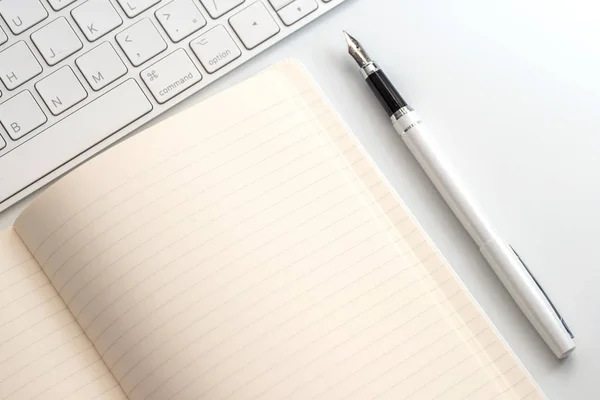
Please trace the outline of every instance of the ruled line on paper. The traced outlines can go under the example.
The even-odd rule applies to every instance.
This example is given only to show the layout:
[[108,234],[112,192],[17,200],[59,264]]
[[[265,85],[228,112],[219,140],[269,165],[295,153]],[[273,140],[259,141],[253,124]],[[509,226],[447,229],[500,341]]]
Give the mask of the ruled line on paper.
[[25,281],[32,276],[43,272],[39,271],[35,271],[24,277],[20,280],[9,285],[1,289],[0,288],[0,293],[13,287]]
[[[340,252],[342,253],[339,253],[334,256],[333,256],[324,263],[320,265],[319,266],[323,265],[342,254],[344,252]],[[203,299],[199,299],[195,302],[199,302]],[[342,237],[339,237],[335,239],[333,240],[337,240],[341,238]],[[207,314],[213,311],[211,310],[212,311],[208,311]],[[193,324],[196,321],[192,321]],[[266,278],[267,280],[270,276]],[[324,248],[325,248],[325,246],[321,247]],[[369,238],[365,239],[368,240]],[[278,256],[280,254],[279,252]],[[278,255],[274,256],[275,257]],[[292,245],[291,247],[293,247]],[[300,259],[299,261],[301,261]],[[228,281],[227,283],[229,283]],[[124,375],[123,377],[125,377]],[[239,296],[239,293],[238,294]]]
[[[163,265],[161,268],[163,268],[169,265],[174,261],[176,261],[183,256],[187,255],[190,252],[195,250],[199,247],[207,243],[209,240],[207,240],[190,249],[188,249],[186,253],[179,255],[177,259],[172,260],[167,264]],[[246,239],[244,238],[232,243],[217,253],[210,256],[210,258],[212,258],[216,255],[220,253],[229,249],[239,243],[240,241]],[[255,234],[265,229],[270,226],[275,222],[277,222],[277,220],[273,221],[273,222],[263,226],[260,228],[252,232],[252,234]],[[129,270],[125,273],[127,274],[131,272],[135,269],[143,265],[143,260],[142,262],[135,265]],[[205,258],[200,260],[189,269],[193,268],[201,263],[208,261],[209,259]],[[147,277],[143,280],[136,284],[136,286],[142,283],[147,279],[153,276],[154,274],[153,272],[153,274]],[[306,204],[301,207],[292,211],[288,215],[294,212],[296,212],[306,205]],[[331,208],[330,208],[328,209],[327,209],[321,213],[319,215],[323,214],[331,210]],[[310,220],[315,218],[319,216],[317,215],[310,218],[309,220],[305,221],[306,222],[310,221]],[[348,199],[348,197],[340,202],[336,203],[336,205],[337,205],[344,201]],[[245,257],[242,254],[239,258],[234,260],[233,262],[234,262],[240,258]],[[254,216],[254,215],[247,218],[245,219],[247,220],[255,217]],[[111,304],[118,300],[121,296],[120,297],[111,302]],[[86,305],[88,304],[96,298],[92,298]],[[188,272],[190,270],[184,270],[183,274],[184,273]],[[110,287],[112,285],[107,285],[105,289]],[[155,271],[155,273],[161,272],[160,271],[160,270]],[[221,272],[221,270],[217,271],[213,273],[220,272]],[[210,240],[211,240],[215,239],[214,238],[213,236]],[[126,275],[122,275],[122,276],[118,278],[121,278]],[[240,223],[244,223],[243,219]],[[260,246],[264,246],[264,244]],[[219,235],[222,234],[221,232]],[[82,311],[83,313],[83,308]]]
[[[71,324],[78,325],[76,320],[71,320],[57,327],[53,330],[49,332],[46,333],[46,336],[41,337],[34,341],[30,343],[29,342],[29,346],[33,346],[45,340],[45,337],[53,334],[57,332],[61,331],[61,329]],[[0,362],[1,363],[3,363],[13,357],[17,354],[23,351],[27,350],[27,347],[23,347],[25,348],[20,349],[16,354],[12,355],[1,361]],[[12,338],[5,342],[3,343],[8,343]],[[2,345],[1,343],[0,346]]]
[[[7,307],[21,300],[25,297],[30,295],[36,292],[41,289],[52,286],[51,285],[51,283],[47,282],[40,285],[41,286],[37,286],[31,287],[29,291],[22,294],[21,296],[14,299],[0,307],[0,312],[1,312]],[[20,283],[23,281],[19,281],[16,283]]]
[[[103,373],[90,382],[84,382],[79,386],[74,389],[76,391],[72,394],[75,394],[82,389],[86,388],[85,387],[95,383],[103,378],[110,377],[111,375],[110,371],[108,371]],[[41,396],[49,394],[47,393],[61,384],[58,383],[47,389],[35,396],[32,400],[41,398]],[[72,377],[84,370],[82,369],[77,371],[70,375],[67,379]],[[100,359],[90,365],[91,366],[95,364],[104,362]],[[118,386],[118,385],[108,388],[104,391],[106,392]],[[99,396],[103,394],[98,394]]]
[[[183,273],[187,273],[193,268],[207,261],[220,253],[229,249],[238,243],[246,238],[243,238],[235,242],[234,242],[218,252],[213,254],[208,258],[202,259],[197,262],[193,265],[188,270],[184,270]],[[222,267],[225,267],[240,259],[244,257],[247,253],[240,256]],[[263,226],[259,229],[251,233],[255,234],[263,230],[271,225],[271,222],[270,224]],[[218,270],[214,271],[209,275],[213,275],[217,273],[222,272],[222,268]],[[145,278],[136,285],[136,286],[140,283],[154,275],[152,275]],[[330,208],[319,214],[321,215],[331,210]],[[305,221],[305,223],[317,217],[318,215],[313,217]],[[170,260],[169,264],[165,264],[163,267],[167,266],[171,263],[177,260]],[[196,249],[197,247],[188,250],[188,252]],[[263,247],[269,243],[260,245]],[[281,254],[282,252],[276,254],[276,256]],[[201,245],[205,244],[204,242],[199,244]],[[335,205],[342,203],[340,202]],[[160,270],[154,271],[159,272]],[[168,284],[170,281],[165,283]],[[173,280],[177,278],[176,276]],[[292,211],[294,212],[298,210]],[[253,249],[253,251],[257,249]],[[184,253],[184,255],[188,253]],[[206,278],[206,276],[202,278]]]
[[[61,365],[70,361],[74,358],[76,358],[94,346],[90,343],[89,346],[84,348],[78,352],[70,356],[68,359],[64,360],[58,364],[52,366],[47,369],[42,371],[37,375],[32,378],[32,383],[37,379],[41,377],[49,371],[53,370]],[[27,385],[31,384],[31,382],[27,382],[22,385],[6,395],[7,397],[17,392],[22,389]],[[89,364],[82,367],[82,369],[88,368],[87,367],[92,364]],[[94,363],[98,362],[99,358],[92,362]],[[74,372],[76,373],[80,371],[80,370]],[[56,383],[59,384],[61,383]]]
[[[302,241],[295,243],[291,246],[286,249],[276,254],[270,258],[273,259],[284,253],[286,251],[296,246],[302,242]],[[109,345],[103,353],[106,354],[110,349],[114,343],[116,343],[121,337],[128,332],[123,332],[113,343],[113,344]],[[121,358],[128,353],[123,353],[116,361],[111,364],[116,366],[121,359]],[[157,327],[155,328],[157,329],[165,325],[170,320],[167,320]],[[145,320],[139,320],[135,325],[130,328],[130,330],[134,328],[140,323]],[[166,303],[159,305],[159,309],[160,308],[169,303],[172,299],[169,299]],[[189,305],[192,306],[196,304],[203,299],[199,299]],[[234,262],[244,257],[245,256],[241,256],[231,261]],[[149,332],[148,335],[143,337],[142,340],[143,340],[153,332]],[[233,281],[227,281],[223,286],[232,282]],[[221,271],[220,270],[217,270],[210,274],[216,273]],[[261,247],[270,244],[268,243],[261,245]],[[149,318],[152,314],[149,315],[144,318]],[[174,314],[171,319],[177,317]],[[154,311],[155,313],[158,309]]]
[[[139,243],[127,253],[122,255],[119,259],[112,261],[110,265],[109,265],[104,268],[109,268],[118,262],[123,258],[136,249],[151,240],[154,239],[164,232],[164,230],[157,233],[143,242]],[[181,217],[176,223],[181,222],[199,213],[209,207],[220,201],[218,200],[213,201],[213,202],[206,204],[201,208],[196,210],[192,213]],[[247,187],[251,186],[254,182],[251,182],[246,185],[231,192],[226,194],[221,200]],[[77,295],[87,287],[87,284],[76,291],[68,302],[68,306],[75,299]],[[90,261],[85,265],[79,268],[63,286],[64,287],[68,284],[69,280],[73,278],[78,271],[80,271],[88,265],[92,261]],[[304,170],[296,175],[299,176],[311,170],[314,166],[305,170]],[[182,202],[175,205],[174,207],[179,207],[182,203],[186,203],[194,199],[187,199]],[[239,206],[228,210],[228,214],[234,211],[238,208],[244,205],[243,203]],[[132,233],[131,232],[115,241],[114,244],[120,243],[118,242]],[[161,216],[161,213],[156,217],[144,223],[144,224],[148,224]],[[248,201],[253,201],[266,193],[261,193],[254,198],[249,199]],[[212,222],[226,214],[222,214],[207,222]],[[163,248],[156,251],[157,253],[175,242],[163,246]],[[146,225],[142,225],[136,229],[136,232],[142,229]],[[111,248],[110,247],[104,249],[99,255]],[[76,313],[78,317],[84,309]],[[331,174],[322,178],[325,179],[333,175]],[[271,190],[276,189],[279,185],[269,189]],[[88,283],[92,282],[95,277],[92,277]],[[210,187],[202,191],[202,193],[206,192]],[[151,254],[146,258],[150,258],[155,254]],[[311,185],[302,188],[303,190],[308,188]],[[288,182],[282,182],[281,185],[282,185]],[[298,191],[294,194],[298,194],[301,191]],[[195,232],[196,231],[192,231],[187,234]],[[178,241],[183,238],[178,238]]]
[[[479,391],[483,389],[487,386],[493,383],[496,384],[496,389],[499,384],[497,381],[500,379],[502,384],[502,387],[506,386],[510,386],[504,380],[502,375],[505,373],[501,371],[494,367],[494,371],[496,371],[496,376],[489,379],[484,383],[470,391],[465,398],[467,399],[470,398]],[[510,358],[512,354],[505,349],[505,353],[495,361],[496,363],[506,357]],[[508,369],[510,370],[518,367],[518,364],[514,364]],[[495,367],[494,363],[491,365]]]
[[[297,297],[291,299],[286,303],[281,304],[278,308],[281,308],[293,301],[298,297],[303,295],[307,292],[312,290],[316,287],[310,287],[303,292],[297,295]],[[259,302],[264,300],[274,293],[269,293],[255,303],[250,305],[246,308],[240,311],[239,313],[245,312],[246,311]],[[314,304],[309,307],[308,308],[301,311],[297,314],[292,315],[285,321],[280,324],[282,324],[298,316],[298,314],[303,312],[310,308],[314,307],[317,304]],[[247,328],[249,325],[239,329],[241,330],[228,337],[224,339],[222,340],[225,341],[236,335],[241,331]],[[338,293],[346,287],[344,287],[325,298],[320,301],[319,303],[326,300],[330,297]],[[376,267],[375,266],[375,270],[376,270],[389,263],[396,260],[397,259],[392,259],[394,260],[390,260],[383,264]],[[382,284],[386,283],[389,279],[393,279],[398,275],[393,275],[392,277],[385,281],[380,283],[377,287],[378,287]],[[377,249],[363,258],[371,257],[370,256],[372,255],[377,251],[381,249]],[[328,260],[327,262],[320,265],[318,267],[322,266],[330,262],[332,260]],[[260,318],[257,320],[255,320],[251,323],[254,324],[261,320],[260,319]],[[280,291],[285,287],[281,287],[276,289],[276,291]],[[352,284],[357,283],[358,279],[350,283]],[[200,337],[201,338],[196,338],[193,343],[202,338]],[[228,322],[228,320],[224,320],[221,324]],[[213,348],[209,348],[206,352],[213,350]],[[372,288],[367,292],[370,292],[376,288]],[[403,272],[405,271],[403,270],[402,270],[397,273],[399,274]],[[215,327],[211,330],[211,331],[218,328],[219,326]],[[354,264],[349,266],[347,267],[349,268],[355,265]],[[357,263],[363,261],[362,259],[357,262]],[[322,281],[319,285],[325,282],[326,281]],[[235,315],[232,317],[229,318],[231,319],[236,316]],[[130,393],[133,392],[134,388],[133,388]],[[336,273],[342,272],[344,271],[339,271]],[[181,352],[185,350],[186,349],[182,349]],[[199,355],[198,358],[202,356],[203,355]],[[127,376],[125,375],[122,377],[124,378]],[[293,281],[288,283],[293,283]],[[335,311],[333,312],[337,311],[339,310],[333,310]],[[310,273],[311,271],[307,272]],[[373,271],[369,272],[372,273]],[[195,321],[191,322],[194,323]],[[183,329],[187,329],[187,326],[186,328]],[[192,362],[195,361],[194,359]],[[365,276],[361,277],[362,278]],[[328,279],[330,278],[329,276]],[[238,295],[240,294],[239,292]],[[174,355],[175,356],[178,354]]]
[[[355,370],[345,375],[334,383],[321,392],[316,394],[311,398],[316,398],[323,395],[331,388],[338,385],[343,381],[381,359],[400,347],[405,345],[411,340],[416,338],[428,330],[439,324],[444,323],[445,319],[438,319],[405,339],[399,344],[380,355],[375,359]],[[456,331],[450,330],[422,346],[403,359],[403,363],[424,349],[432,345],[436,342],[443,339],[452,334],[456,334]],[[395,333],[407,324],[412,322],[424,314],[418,314],[405,323],[402,324],[387,332],[376,340],[381,340]],[[333,365],[336,366],[349,361],[352,357],[373,345],[374,341],[367,344],[347,357]],[[467,303],[457,309],[451,314],[446,317],[457,315],[465,308],[471,304]],[[464,322],[462,326],[468,326],[469,323],[480,317],[475,316]],[[444,266],[440,265],[435,271],[441,270]],[[439,290],[436,288],[429,293]],[[285,397],[289,398],[294,392]],[[272,385],[268,390],[276,385]],[[316,376],[312,379],[315,379],[319,376]],[[450,278],[445,281],[449,282]],[[257,398],[258,396],[253,397]]]
[[33,259],[33,257],[22,261],[17,264],[10,266],[4,270],[0,271],[0,277],[5,273],[17,268],[21,266],[26,263],[31,262]]
[[[367,313],[372,310],[376,306],[381,304],[385,301],[395,296],[400,293],[404,289],[413,284],[422,282],[420,280],[416,280],[394,292],[390,295],[374,305],[360,314],[347,321],[319,337],[309,344],[317,343],[316,342],[332,332],[338,329],[342,326]],[[397,307],[391,314],[386,316],[365,328],[354,335],[354,336],[330,349],[326,352],[330,352],[338,347],[343,345],[348,341],[352,339],[381,322],[385,319],[394,316],[397,311],[401,310],[419,300],[421,298],[415,298],[408,302]],[[431,309],[427,309],[410,318],[409,320],[405,321],[400,325],[393,330],[395,331],[403,327],[412,322],[423,315],[423,314],[431,311]],[[244,388],[249,382],[246,383],[246,384],[236,389],[237,390],[226,397],[229,398],[233,394]],[[319,358],[323,356],[323,354],[319,354],[321,355],[310,361],[314,362]],[[232,376],[224,377],[220,383]],[[292,336],[296,336],[302,332],[297,332]],[[298,370],[303,368],[306,366],[301,366]],[[262,374],[269,371],[268,370],[260,373]],[[449,278],[446,282],[450,281]],[[461,294],[457,292],[456,294]],[[240,370],[243,366],[239,368]],[[298,350],[297,352],[302,350]],[[259,377],[253,378],[255,379]],[[216,385],[212,386],[215,387]]]
[[[15,320],[25,315],[31,311],[38,308],[43,306],[47,303],[60,297],[56,294],[50,298],[38,304],[32,308],[25,311],[14,318],[5,323],[0,325],[0,329],[4,328]],[[31,328],[50,319],[57,314],[61,313],[63,311],[67,309],[64,307],[54,311],[43,319],[38,321],[35,321],[34,325],[28,326],[23,328],[22,331],[18,332],[17,335],[22,333]],[[7,341],[0,342],[0,346],[1,346],[8,342],[8,339]]]
[[[46,400],[56,400],[70,395],[78,390],[84,398],[88,398],[106,390],[106,385],[115,386],[116,382],[108,369],[56,292],[13,228],[0,233],[0,252],[2,260],[11,272],[17,272],[9,278],[18,280],[16,286],[9,280],[10,290],[4,297],[0,297],[0,315],[11,318],[0,326],[2,357],[0,361],[0,391],[2,398],[27,398],[32,399],[42,397]],[[104,374],[108,373],[110,378],[94,386],[82,390],[72,388],[74,376],[81,380],[80,385],[86,385],[92,377],[86,371],[90,364],[90,358],[104,367]],[[31,275],[23,279],[18,278],[25,274]]]
[[[205,243],[200,243],[199,245],[193,248],[188,250],[188,252],[192,251],[193,250],[197,247],[204,244]],[[265,226],[263,226],[259,231],[265,228]],[[196,265],[198,265],[202,260],[195,264]],[[310,220],[308,220],[304,222],[308,222]],[[181,257],[183,255],[181,255],[177,257]],[[223,249],[222,251],[226,250],[227,249]],[[231,245],[235,245],[235,243],[234,243]],[[187,252],[183,254],[187,254]],[[137,267],[137,265],[133,267]],[[172,259],[171,262],[173,261]],[[311,219],[313,219],[312,217]],[[243,240],[242,238],[241,240]],[[139,263],[138,265],[140,265]],[[216,220],[216,217],[215,218]],[[213,238],[214,240],[214,237]],[[214,254],[213,255],[214,257]]]
[[[135,176],[89,203],[83,208],[79,210],[53,230],[50,234],[45,237],[32,253],[36,255],[41,247],[55,234],[70,221],[86,209],[101,200],[113,191],[125,186],[140,175],[145,174],[160,166],[164,163],[181,156],[185,152],[190,151],[194,149],[210,139],[242,125],[249,120],[255,118],[256,114],[251,116],[238,122],[205,138],[205,140],[197,143],[190,147],[184,149],[157,163],[148,170],[146,170]],[[283,103],[291,100],[292,101],[305,95],[308,91],[304,93],[300,93],[293,97],[284,99],[276,103],[264,108],[261,112],[271,111],[275,107]],[[296,113],[300,110],[295,109],[287,114],[280,116],[279,119],[284,119],[291,114]],[[178,171],[173,172],[177,173]]]
[[119,388],[120,390],[120,386],[117,382],[117,384],[113,386],[108,388],[101,393],[98,394],[91,399],[93,400],[98,399],[98,398],[103,396],[108,392],[116,388]]
[[[379,302],[375,304],[368,309],[355,316],[352,320],[345,321],[344,324],[348,323],[365,314],[372,310],[375,307],[379,305],[400,293],[403,290],[414,284],[422,283],[420,279],[415,279],[397,290]],[[360,297],[364,296],[371,293],[382,285],[388,283],[389,281],[398,277],[398,275],[416,266],[417,265],[413,265],[405,270],[402,270],[392,276],[386,280],[381,282],[376,286],[370,289],[366,292],[360,295]],[[352,337],[330,349],[329,352],[345,344],[352,339],[381,322],[383,320],[378,320],[357,333]],[[402,327],[411,322],[415,319],[421,316],[423,314],[418,314],[405,322],[401,325],[395,328],[394,331]],[[418,299],[413,299],[413,300],[398,307],[394,312],[396,312],[411,304]],[[273,328],[277,328],[284,324],[288,322],[292,319],[298,317],[297,313]],[[347,288],[347,286],[329,296],[321,300],[319,303],[311,305],[310,308],[311,308],[322,302],[326,300],[330,297],[338,293],[342,290]],[[322,337],[315,339],[311,344],[321,339],[325,336],[329,334],[334,330],[339,329],[340,325],[330,331],[325,333]],[[288,340],[302,333],[302,331],[298,331],[286,339],[284,340]],[[383,266],[388,264],[393,261],[398,261],[395,259],[388,261],[382,265],[376,267],[377,269]],[[362,276],[350,283],[352,284],[356,283],[360,279],[365,278]],[[253,344],[249,343],[239,350],[240,351]],[[329,314],[332,314],[339,311],[341,309],[335,309]],[[237,391],[242,390],[244,385],[236,390]],[[300,367],[296,372],[301,369],[307,367],[305,366]],[[304,309],[300,313],[307,311],[309,309]],[[243,365],[238,368],[241,369],[245,367],[245,365]],[[190,385],[196,381],[192,381],[187,385]],[[307,326],[305,330],[310,328],[312,326]],[[322,322],[320,321],[316,321],[314,324]],[[384,319],[392,315],[387,315],[389,316],[382,318]],[[212,350],[215,348],[211,348],[207,352]],[[228,359],[232,357],[234,355],[230,355]],[[212,387],[217,385],[222,382],[219,382]],[[179,390],[184,390],[187,386]],[[228,361],[226,359],[220,362]],[[202,376],[198,376],[196,379],[200,378]],[[223,380],[227,379],[229,377],[225,377]],[[276,382],[274,385],[278,384],[280,382]],[[323,354],[319,355],[320,358]],[[214,365],[209,368],[215,367]],[[262,373],[268,372],[267,370]],[[327,314],[323,319],[327,317]],[[256,321],[252,322],[256,324]],[[174,394],[177,395],[178,392]],[[295,299],[289,300],[291,301]],[[220,343],[216,345],[220,345]]]
[[[278,107],[240,122],[234,120],[199,133],[197,139],[185,138],[192,146],[148,147],[157,152],[129,167],[105,155],[93,160],[108,174],[117,174],[116,164],[125,169],[123,181],[108,182],[73,207],[73,215],[63,215],[46,228],[36,249],[63,297],[126,392],[134,398],[162,399],[208,396],[212,398],[284,398],[300,391],[308,398],[330,393],[333,400],[340,397],[325,378],[338,382],[350,379],[368,394],[394,395],[401,384],[407,396],[418,396],[427,380],[439,386],[426,389],[433,396],[447,390],[461,396],[500,391],[487,385],[499,378],[482,372],[500,360],[515,367],[512,381],[528,382],[522,370],[478,310],[471,311],[472,300],[380,177],[322,98],[302,76],[291,75],[285,78],[309,89],[289,90],[296,100],[283,99]],[[370,368],[382,371],[401,369],[406,376],[401,383],[388,379],[371,382]],[[351,361],[372,347],[378,353],[333,375],[326,367]],[[252,97],[261,109],[273,102],[263,84]],[[457,363],[470,369],[440,377],[441,370]],[[443,343],[417,359],[418,350],[432,346],[435,338]],[[284,132],[299,119],[303,119],[292,137]],[[232,150],[226,146],[242,137],[246,139]],[[301,387],[300,379],[314,383],[314,388]],[[523,397],[530,388],[521,384],[518,391]],[[235,95],[221,100],[236,105]],[[227,132],[226,138],[211,140],[220,132]],[[293,120],[280,116],[292,109]],[[186,154],[183,160],[168,158],[176,154]],[[306,104],[293,104],[304,97],[311,101]],[[408,350],[398,350],[406,343],[413,343]],[[454,337],[457,328],[467,334]],[[375,348],[376,338],[386,340]],[[320,185],[306,184],[319,178]],[[505,355],[497,355],[498,349],[506,349]],[[269,332],[269,341],[260,336]],[[350,356],[340,349],[351,349]]]
[[[274,256],[272,257],[276,257],[283,253],[284,252],[279,252],[281,253],[278,253]],[[298,242],[291,246],[290,245],[290,249],[291,247],[295,247],[293,246],[298,244],[301,242]],[[243,256],[238,257],[241,258],[243,258]],[[230,283],[230,281],[226,282],[229,283]],[[216,272],[218,272],[217,270]]]
[[[188,216],[182,217],[180,220],[180,221],[186,219],[184,218],[189,218],[189,214]],[[190,201],[192,200],[190,199],[186,199],[185,202]],[[80,270],[85,267],[81,267],[77,270]],[[195,212],[199,212],[202,210],[198,210]],[[203,209],[207,207],[209,206],[204,207]],[[118,241],[119,240],[115,241],[118,242]],[[250,185],[245,185],[248,186]],[[142,227],[138,228],[139,229]],[[63,285],[64,286],[67,284]],[[160,232],[159,233],[160,235]]]
[[[452,365],[435,377],[428,384],[431,384],[450,370],[459,366],[474,357],[484,354],[486,350],[492,346],[496,345],[496,341],[492,341],[492,342],[483,347],[475,353],[468,354],[466,357]],[[487,327],[464,343],[460,343],[455,345],[440,356],[440,358],[449,354],[461,346],[465,346],[469,342],[476,338],[483,333],[488,332],[490,328]],[[412,373],[383,392],[375,396],[374,399],[378,397],[381,394],[386,393],[396,388],[407,379],[414,375],[415,375],[431,365],[429,364]],[[404,396],[404,398],[409,398],[417,393],[427,385],[424,384],[412,392]],[[397,367],[396,364],[393,368]]]
[[[314,216],[312,216],[308,219],[303,222],[305,223],[309,222],[312,220],[324,214],[329,211],[336,206],[350,199],[353,196],[349,196],[325,210]],[[248,235],[252,235],[257,233],[265,229],[275,223],[279,221],[279,218],[270,223],[262,226]],[[298,211],[308,205],[312,203],[312,201],[310,201],[291,211],[282,217],[284,218]],[[246,239],[246,237],[240,239],[237,241],[232,243],[220,251],[221,252],[226,250],[230,248],[240,242]],[[185,255],[199,247],[205,244],[207,242],[203,242],[190,249],[185,253],[177,257],[179,258]],[[246,220],[250,220],[256,216],[256,213],[243,220],[239,222],[242,223]],[[207,261],[207,259],[202,259],[197,262],[190,269],[196,266],[203,262]],[[325,195],[318,197],[323,197],[331,192],[337,188],[339,188],[339,186],[325,193]],[[128,271],[130,271],[137,267],[141,265],[144,261],[136,265]],[[210,241],[213,240],[221,234],[220,232],[218,235],[211,237]],[[218,216],[213,218],[210,222],[217,220],[221,216]],[[176,261],[178,259],[172,259],[170,262]],[[212,254],[211,258],[215,256],[217,254]],[[162,267],[168,266],[170,264],[167,264]],[[243,255],[238,258],[245,257]],[[138,285],[143,282],[143,281],[138,283]],[[189,269],[184,271],[186,273]],[[295,228],[301,227],[300,225]],[[264,209],[260,212],[265,211]],[[275,205],[279,203],[278,201]],[[300,192],[298,191],[296,194]],[[189,232],[191,233],[195,231]],[[304,190],[305,188],[301,189]]]
[[[237,155],[233,158],[219,164],[206,171],[203,171],[185,183],[188,184],[201,176],[203,176],[219,168],[227,165],[236,159],[244,156],[259,148],[272,140],[278,139],[281,134],[292,131],[305,125],[301,123],[287,129],[283,132],[279,132],[267,140],[257,144],[253,147],[243,153]],[[71,258],[66,259],[68,260],[63,261],[59,267],[49,273],[51,280],[59,271]],[[286,146],[286,148],[290,147],[307,138],[309,136],[304,136],[297,141]],[[47,259],[39,264],[47,268],[48,259]],[[71,257],[75,255],[86,246],[84,245],[69,257]],[[257,162],[258,163],[263,162],[270,157],[266,158]],[[121,204],[117,204],[113,209],[119,206]],[[273,154],[269,157],[275,156],[278,154]],[[183,167],[189,166],[189,163]],[[251,165],[246,167],[253,167]]]
[[[163,286],[160,287],[156,290],[159,290],[176,279],[180,276],[186,273],[205,262],[209,259],[204,259],[197,262],[188,269],[183,271],[183,273],[177,276],[173,277],[170,281],[166,282]],[[209,276],[214,274],[222,272],[223,268],[232,264],[242,258],[246,255],[242,255],[230,262],[223,266],[218,270],[212,272]],[[233,246],[240,241],[247,238],[243,238],[238,241],[234,243],[221,250],[217,253],[211,255],[210,258],[212,258],[222,252],[228,250],[232,246]],[[154,275],[154,274],[145,278],[141,281],[136,286],[142,283],[147,279]],[[257,232],[266,228],[265,225],[258,230],[251,234],[259,233]],[[271,257],[274,258],[282,254],[285,250]],[[319,214],[321,215],[331,210],[331,208]],[[308,220],[304,222],[307,222],[319,216],[314,216]],[[174,261],[172,260],[164,266],[170,265]],[[253,270],[248,270],[244,275],[248,274]],[[244,276],[236,276],[236,280],[241,278]],[[102,353],[104,354],[108,351],[109,347]],[[269,243],[267,243],[262,245],[259,247],[263,247]],[[193,251],[196,247],[194,247],[188,251]],[[208,276],[205,276],[201,278],[205,280]],[[193,285],[191,288],[186,290],[186,292],[193,288]],[[101,337],[102,332],[101,332],[99,336],[97,337]],[[217,291],[219,289],[215,289],[213,292]],[[227,284],[231,283],[231,281],[228,281]],[[300,242],[295,244],[296,245],[302,242]],[[294,247],[293,245],[289,247]],[[133,306],[129,308],[130,310]],[[340,221],[336,221],[336,223],[338,222]],[[201,245],[205,243],[201,243]],[[115,302],[113,301],[111,304]],[[140,300],[141,301],[144,299]]]
[[[85,333],[81,332],[74,337],[73,337],[56,345],[45,352],[38,355],[38,359],[40,359],[47,355],[68,344],[82,337]],[[22,366],[14,371],[10,374],[0,379],[0,384],[25,369],[31,366],[31,363]],[[22,348],[19,352],[0,362],[0,366],[1,365],[18,356],[19,354],[28,349],[29,348]],[[45,337],[41,338],[28,346],[30,347],[40,342],[45,340],[48,335]],[[38,362],[37,361],[32,362]]]
[[[476,369],[460,380],[455,382],[434,398],[434,400],[437,399],[448,391],[456,387],[477,373],[481,373],[484,368],[494,365],[498,360],[504,357],[510,353],[504,351],[499,355],[490,360],[486,363],[482,365],[480,369]],[[496,380],[497,376],[486,379],[484,384],[477,388],[472,390],[464,395],[465,398],[471,395],[482,387]],[[482,351],[476,354],[485,354],[485,351]],[[498,345],[494,341],[491,345]],[[487,327],[486,331],[490,329]]]

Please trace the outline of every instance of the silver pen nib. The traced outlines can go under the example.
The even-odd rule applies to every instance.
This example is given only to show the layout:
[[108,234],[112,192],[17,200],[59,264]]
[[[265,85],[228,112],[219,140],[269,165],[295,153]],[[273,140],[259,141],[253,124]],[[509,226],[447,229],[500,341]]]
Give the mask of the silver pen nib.
[[359,42],[351,36],[345,31],[343,31],[348,45],[348,49],[349,53],[355,60],[360,67],[363,68],[368,65],[374,63]]

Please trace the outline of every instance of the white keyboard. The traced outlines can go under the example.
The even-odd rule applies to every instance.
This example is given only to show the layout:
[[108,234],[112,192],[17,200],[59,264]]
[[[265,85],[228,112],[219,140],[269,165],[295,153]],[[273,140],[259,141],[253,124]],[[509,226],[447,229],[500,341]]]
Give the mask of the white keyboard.
[[125,135],[346,0],[0,0],[0,211],[67,171]]

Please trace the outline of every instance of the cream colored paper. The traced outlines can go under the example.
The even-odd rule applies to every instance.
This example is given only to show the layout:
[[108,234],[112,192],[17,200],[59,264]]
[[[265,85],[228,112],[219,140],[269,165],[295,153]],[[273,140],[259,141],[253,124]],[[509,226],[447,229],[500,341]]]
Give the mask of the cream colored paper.
[[0,399],[42,399],[46,400],[63,399],[98,399],[113,400],[126,398],[120,387],[47,278],[13,229],[0,232]]
[[535,399],[544,397],[470,296],[383,179],[302,68],[287,61],[207,101],[153,127],[82,166],[41,195],[18,219],[15,227],[127,395],[133,399],[486,399]]

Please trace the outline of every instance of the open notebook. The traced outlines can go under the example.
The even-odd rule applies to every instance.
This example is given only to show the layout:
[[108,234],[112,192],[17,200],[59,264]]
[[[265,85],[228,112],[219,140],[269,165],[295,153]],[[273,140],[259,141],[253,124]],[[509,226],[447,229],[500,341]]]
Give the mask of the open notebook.
[[283,62],[251,79],[141,133],[83,165],[44,192],[19,217],[14,227],[0,234],[0,399],[280,399],[538,399],[544,396],[398,198],[381,176],[305,71],[294,62]]

